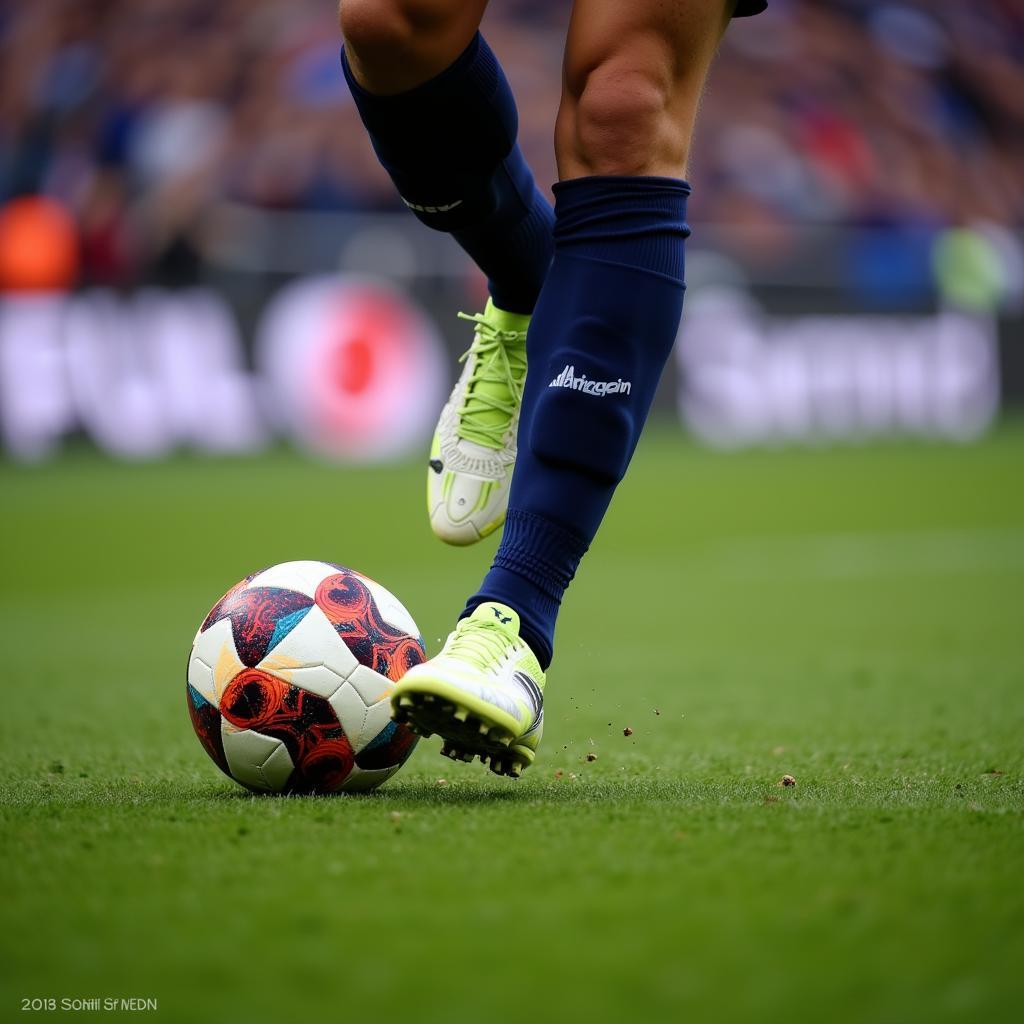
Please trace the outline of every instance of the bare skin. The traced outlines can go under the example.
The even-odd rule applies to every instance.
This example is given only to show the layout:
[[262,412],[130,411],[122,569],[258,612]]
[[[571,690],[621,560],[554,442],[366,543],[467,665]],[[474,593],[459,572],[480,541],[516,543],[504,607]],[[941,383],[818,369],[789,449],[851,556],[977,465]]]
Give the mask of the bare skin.
[[631,0],[575,0],[565,48],[562,96],[555,129],[555,149],[560,180],[592,175],[654,175],[684,178],[688,152],[701,95],[709,68],[732,13],[733,0]]
[[479,27],[489,0],[340,0],[339,21],[345,41],[346,55],[358,82],[373,94],[390,95],[409,90],[437,75],[451,65],[469,44]]
[[[575,0],[565,48],[562,96],[555,126],[555,150],[560,180],[592,175],[659,175],[684,178],[689,146],[705,79],[734,7],[732,0]],[[378,96],[399,93],[427,81],[452,64],[477,32],[488,0],[341,0],[340,19],[348,58],[359,83]]]

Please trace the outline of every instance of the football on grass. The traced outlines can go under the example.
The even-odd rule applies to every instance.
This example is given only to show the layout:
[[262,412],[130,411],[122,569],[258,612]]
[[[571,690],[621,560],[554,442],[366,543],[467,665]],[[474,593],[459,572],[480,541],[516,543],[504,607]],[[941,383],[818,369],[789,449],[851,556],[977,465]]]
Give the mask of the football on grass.
[[229,590],[212,608],[195,637],[187,668],[187,704],[195,732],[212,760],[229,776],[249,790],[264,792],[326,793],[372,789],[394,774],[411,754],[417,737],[405,727],[391,721],[389,700],[395,681],[426,656],[419,632],[407,609],[384,587],[357,572],[325,561],[293,561],[256,572]]

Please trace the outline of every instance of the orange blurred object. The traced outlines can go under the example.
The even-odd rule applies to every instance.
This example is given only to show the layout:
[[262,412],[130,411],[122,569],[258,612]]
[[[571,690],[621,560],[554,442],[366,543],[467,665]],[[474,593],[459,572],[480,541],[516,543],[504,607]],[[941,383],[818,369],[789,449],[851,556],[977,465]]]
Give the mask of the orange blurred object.
[[79,249],[75,223],[63,205],[47,197],[33,195],[13,199],[0,209],[0,291],[56,291],[69,289],[77,279],[79,266]]

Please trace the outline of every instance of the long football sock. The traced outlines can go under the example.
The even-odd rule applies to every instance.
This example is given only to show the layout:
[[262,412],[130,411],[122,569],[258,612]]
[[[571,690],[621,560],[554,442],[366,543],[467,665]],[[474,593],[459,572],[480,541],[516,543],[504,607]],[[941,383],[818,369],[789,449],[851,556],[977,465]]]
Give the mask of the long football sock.
[[555,186],[555,255],[536,308],[527,339],[528,371],[520,420],[518,450],[505,529],[494,562],[478,593],[469,600],[464,617],[485,599],[506,603],[520,613],[522,634],[545,669],[552,657],[555,622],[563,594],[595,534],[634,451],[679,327],[684,291],[684,241],[689,232],[685,219],[689,186],[681,180],[658,177],[589,177],[562,182]]
[[381,164],[392,178],[403,201],[423,223],[434,229],[451,233],[489,279],[489,290],[496,306],[508,312],[531,314],[552,257],[553,209],[539,191],[516,142],[518,117],[513,95],[495,55],[479,33],[455,62],[438,76],[407,92],[386,96],[373,95],[357,82],[343,52],[342,65],[354,100]]

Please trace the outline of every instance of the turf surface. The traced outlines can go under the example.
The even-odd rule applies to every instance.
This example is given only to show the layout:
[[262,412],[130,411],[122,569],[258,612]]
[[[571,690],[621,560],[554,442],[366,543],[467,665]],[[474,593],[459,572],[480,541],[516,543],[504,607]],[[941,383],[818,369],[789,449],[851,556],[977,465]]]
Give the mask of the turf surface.
[[0,618],[4,636],[1,805],[0,1020],[18,1019],[22,997],[157,997],[159,1019],[219,1022],[329,1020],[462,1021],[1005,1021],[1018,1019],[1024,990],[1024,433],[1018,425],[970,449],[901,444],[870,449],[719,455],[690,448],[666,428],[648,438],[567,603],[549,687],[547,736],[537,763],[518,784],[440,758],[432,739],[380,793],[362,798],[252,798],[218,773],[190,731],[182,680],[190,638],[209,605],[230,584],[256,567],[301,556],[351,563],[394,589],[415,613],[433,650],[493,549],[447,550],[426,533],[420,466],[339,472],[280,452],[257,461],[176,460],[161,466],[112,465],[82,451],[35,469],[0,465]]

